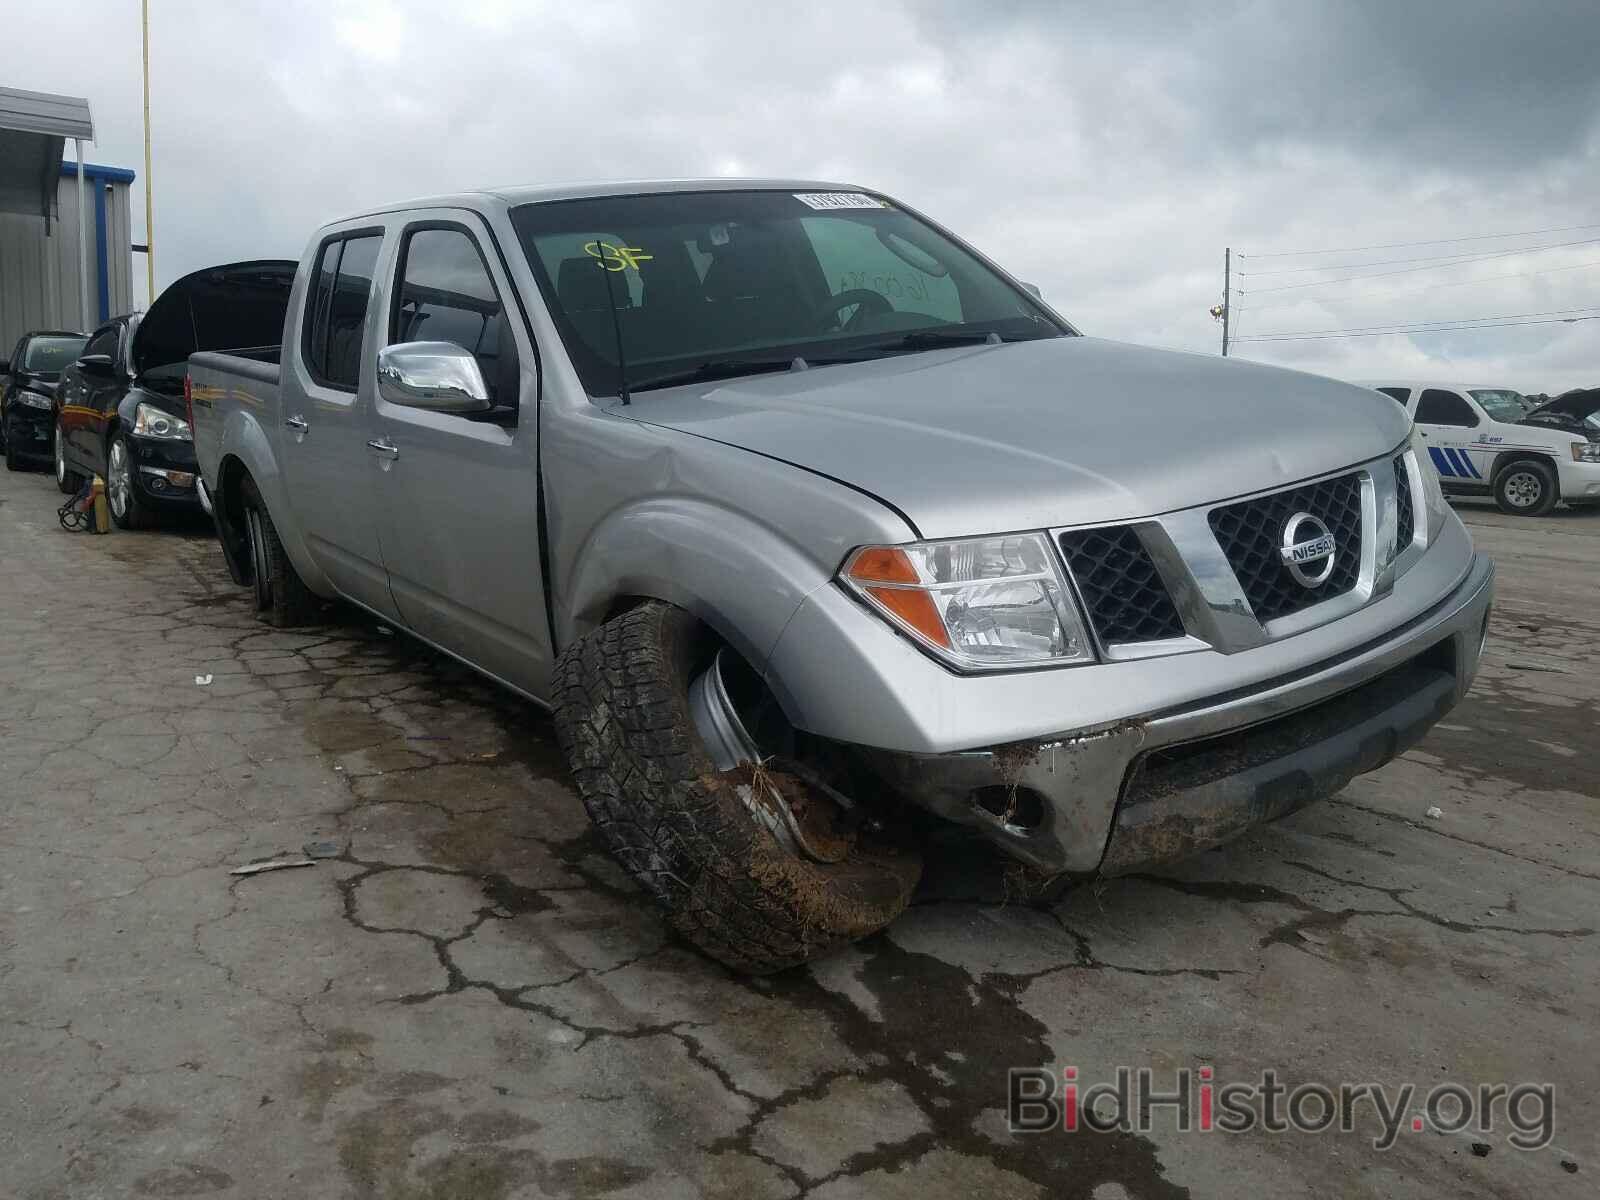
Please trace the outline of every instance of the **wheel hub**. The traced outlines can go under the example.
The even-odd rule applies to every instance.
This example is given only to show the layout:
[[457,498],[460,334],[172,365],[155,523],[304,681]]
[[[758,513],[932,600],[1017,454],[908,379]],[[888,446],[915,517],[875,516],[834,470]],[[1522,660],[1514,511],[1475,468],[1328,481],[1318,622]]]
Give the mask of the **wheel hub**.
[[1505,488],[1506,496],[1511,503],[1519,507],[1531,507],[1538,503],[1542,492],[1542,482],[1530,472],[1517,472],[1508,479]]
[[120,518],[126,515],[130,503],[131,482],[126,452],[123,443],[119,441],[112,444],[108,469],[108,488],[112,510]]
[[734,788],[757,824],[768,830],[786,852],[822,863],[837,863],[849,855],[850,843],[821,828],[808,828],[817,821],[801,822],[773,775],[780,773],[806,785],[807,794],[817,793],[846,808],[851,807],[845,798],[807,773],[800,779],[787,763],[769,770],[770,757],[763,757],[733,702],[723,674],[723,651],[719,651],[709,668],[693,681],[689,689],[689,708],[692,721],[719,773],[739,772],[741,778]]

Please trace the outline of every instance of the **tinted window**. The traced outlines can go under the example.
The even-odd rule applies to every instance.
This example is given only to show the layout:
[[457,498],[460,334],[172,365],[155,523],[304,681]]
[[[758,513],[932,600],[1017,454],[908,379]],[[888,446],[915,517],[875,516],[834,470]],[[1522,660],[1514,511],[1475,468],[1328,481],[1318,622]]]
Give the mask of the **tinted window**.
[[402,253],[399,288],[392,320],[390,342],[443,341],[461,346],[476,356],[491,398],[498,404],[515,403],[515,375],[506,373],[514,366],[515,355],[502,305],[476,244],[466,232],[451,227],[415,230],[408,237]]
[[1403,406],[1408,402],[1410,389],[1402,387],[1381,387],[1376,390],[1388,396]]
[[115,360],[118,342],[119,326],[112,325],[103,328],[96,332],[88,342],[83,352],[85,356],[98,354],[105,355]]
[[19,369],[46,374],[57,374],[84,352],[87,339],[79,337],[37,336],[28,339],[23,361],[17,365]]
[[702,369],[733,376],[747,360],[758,369],[784,366],[798,356],[813,362],[915,353],[997,337],[1014,341],[1066,334],[1028,295],[937,230],[886,202],[856,193],[794,193],[771,191],[706,191],[611,197],[521,205],[511,217],[552,317],[591,395],[618,391],[620,341],[630,389],[645,389]]
[[359,382],[362,343],[372,279],[383,235],[365,234],[327,242],[319,258],[317,272],[309,293],[304,353],[310,372],[319,382],[346,390],[354,390]]
[[1477,417],[1465,400],[1456,393],[1439,389],[1426,389],[1421,395],[1415,415],[1415,422],[1425,424],[1471,427],[1479,423]]

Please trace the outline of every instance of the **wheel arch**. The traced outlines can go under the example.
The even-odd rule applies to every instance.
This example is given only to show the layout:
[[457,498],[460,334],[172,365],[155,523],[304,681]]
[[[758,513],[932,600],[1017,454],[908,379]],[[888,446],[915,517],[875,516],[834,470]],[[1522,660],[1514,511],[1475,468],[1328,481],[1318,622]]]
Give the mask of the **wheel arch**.
[[829,580],[828,572],[776,531],[731,508],[703,500],[673,497],[643,501],[612,513],[598,525],[573,560],[566,589],[558,586],[557,636],[562,649],[645,601],[656,599],[687,611],[763,673],[779,637],[808,594]]
[[1548,467],[1554,476],[1558,499],[1560,490],[1559,464],[1554,452],[1523,450],[1507,450],[1499,452],[1493,460],[1488,478],[1491,488],[1497,482],[1502,472],[1519,462],[1534,462]]

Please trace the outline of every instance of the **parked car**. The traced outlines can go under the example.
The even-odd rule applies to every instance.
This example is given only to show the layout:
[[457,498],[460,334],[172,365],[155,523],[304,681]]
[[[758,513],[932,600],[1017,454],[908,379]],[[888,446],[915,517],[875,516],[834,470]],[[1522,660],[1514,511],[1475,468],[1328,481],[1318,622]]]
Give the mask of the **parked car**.
[[1337,790],[1411,745],[1465,694],[1486,636],[1494,571],[1444,501],[1407,415],[1373,391],[1264,365],[1145,349],[1086,337],[979,253],[894,199],[838,184],[722,181],[482,192],[366,211],[316,231],[296,275],[278,352],[190,357],[192,414],[203,487],[230,570],[273,624],[309,620],[319,598],[345,598],[550,708],[583,801],[608,846],[684,934],[722,962],[753,971],[777,970],[882,926],[902,911],[919,876],[918,809],[986,836],[1017,859],[1028,889],[1130,870],[1210,846]]
[[1427,450],[1425,459],[1447,493],[1491,496],[1503,513],[1535,516],[1546,514],[1562,499],[1574,505],[1600,503],[1600,428],[1561,418],[1561,398],[1543,406],[1531,406],[1519,392],[1504,388],[1443,383],[1374,381],[1368,385],[1391,397],[1411,414]]
[[146,314],[120,315],[92,333],[81,357],[66,368],[59,387],[55,417],[55,463],[58,486],[66,493],[76,492],[88,475],[104,478],[108,505],[116,525],[127,530],[152,525],[163,513],[198,512],[195,458],[183,393],[187,355],[199,349],[243,346],[277,339],[295,264],[284,260],[259,260],[208,268],[183,277],[161,292]]
[[35,331],[21,336],[9,360],[0,360],[0,375],[6,378],[0,392],[0,448],[4,451],[7,469],[18,470],[28,461],[49,461],[54,395],[63,368],[81,353],[87,339],[85,334],[68,331]]

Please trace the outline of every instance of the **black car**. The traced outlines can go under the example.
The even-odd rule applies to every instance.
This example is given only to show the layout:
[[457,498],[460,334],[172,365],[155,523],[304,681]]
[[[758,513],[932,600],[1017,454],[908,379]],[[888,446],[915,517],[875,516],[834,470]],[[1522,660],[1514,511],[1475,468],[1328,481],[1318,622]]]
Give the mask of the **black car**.
[[83,352],[88,335],[72,331],[36,331],[22,335],[9,360],[0,360],[0,376],[5,376],[4,388],[0,390],[0,447],[4,450],[7,468],[18,471],[27,461],[47,461],[51,453],[54,394],[63,369]]
[[161,293],[146,313],[117,317],[92,333],[82,355],[64,371],[57,395],[54,448],[57,482],[63,492],[74,493],[91,474],[105,479],[107,499],[114,521],[123,529],[146,527],[163,512],[200,511],[200,500],[195,486],[197,469],[184,394],[188,354],[203,350],[232,349],[278,343],[296,263],[265,259],[207,268],[179,279]]

